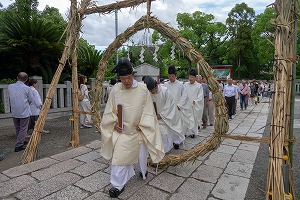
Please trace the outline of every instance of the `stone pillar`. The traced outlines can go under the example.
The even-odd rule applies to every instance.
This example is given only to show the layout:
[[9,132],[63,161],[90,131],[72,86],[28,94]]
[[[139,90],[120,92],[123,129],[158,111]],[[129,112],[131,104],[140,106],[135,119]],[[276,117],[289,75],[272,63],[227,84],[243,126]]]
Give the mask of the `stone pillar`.
[[65,107],[72,107],[72,83],[69,81],[65,81],[64,84],[65,84],[67,88],[66,91],[67,89],[66,99],[66,103]]
[[42,102],[43,102],[44,95],[43,94],[43,81],[42,77],[38,76],[32,76],[28,78],[31,79],[36,79],[38,83],[37,86],[37,88],[36,88],[41,98]]
[[92,92],[95,87],[95,78],[89,78],[90,82],[90,89]]
[[59,100],[58,101],[58,107],[61,108],[65,107],[64,102],[65,102],[64,89],[65,88],[59,88],[58,92],[59,90],[58,96]]
[[3,98],[2,100],[4,105],[4,109],[5,113],[10,113],[10,109],[9,96],[7,87],[6,87],[4,88],[3,89]]

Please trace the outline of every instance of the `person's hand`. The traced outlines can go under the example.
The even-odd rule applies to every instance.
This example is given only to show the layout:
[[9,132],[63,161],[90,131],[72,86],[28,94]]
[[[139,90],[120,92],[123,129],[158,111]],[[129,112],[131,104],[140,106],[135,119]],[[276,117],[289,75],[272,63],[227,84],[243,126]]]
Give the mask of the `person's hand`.
[[121,127],[118,126],[118,123],[116,123],[114,127],[115,130],[120,133],[123,131]]
[[137,131],[141,131],[141,130],[137,125],[136,129]]
[[158,120],[162,119],[160,115],[158,114],[156,115]]

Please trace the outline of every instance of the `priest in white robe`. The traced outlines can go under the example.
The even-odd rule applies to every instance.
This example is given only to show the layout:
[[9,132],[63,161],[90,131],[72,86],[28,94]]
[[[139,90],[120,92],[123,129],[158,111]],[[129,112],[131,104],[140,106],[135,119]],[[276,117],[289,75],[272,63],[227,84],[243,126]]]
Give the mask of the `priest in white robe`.
[[156,110],[157,117],[159,124],[165,153],[169,152],[173,147],[174,135],[184,141],[185,137],[182,131],[182,121],[180,118],[180,113],[170,92],[167,88],[159,84],[150,76],[146,76],[144,81],[147,86],[148,90],[151,92],[151,96],[155,106]]
[[[184,135],[188,128],[189,129],[190,129],[194,127],[194,120],[191,101],[190,103],[186,90],[186,89],[183,83],[177,80],[176,79],[176,70],[174,65],[170,65],[168,69],[168,74],[169,82],[164,83],[164,86],[168,88],[170,92],[174,99],[175,103],[180,111],[181,115],[181,119],[183,123],[183,129],[182,131]],[[182,138],[177,137],[174,133],[174,147],[175,149],[179,149],[179,145],[183,142]]]
[[190,103],[192,104],[193,115],[195,123],[194,124],[193,128],[187,130],[187,136],[191,136],[193,138],[196,136],[194,135],[198,135],[198,127],[201,127],[202,118],[204,106],[204,97],[202,85],[197,82],[196,80],[197,78],[196,73],[196,69],[192,68],[189,72],[189,82],[185,83],[186,89]]
[[[121,58],[113,71],[118,73],[121,83],[115,85],[112,89],[109,96],[100,126],[101,132],[101,155],[106,159],[111,161],[111,172],[110,181],[113,187],[109,191],[110,197],[117,198],[123,191],[125,185],[131,177],[135,175],[135,166],[139,172],[140,170],[140,176],[144,179],[146,179],[147,173],[147,158],[149,153],[151,158],[154,163],[158,163],[164,156],[163,146],[158,122],[150,94],[145,84],[139,83],[133,79],[133,69],[130,62],[127,58]],[[118,105],[123,105],[123,119],[121,127],[118,122]]]

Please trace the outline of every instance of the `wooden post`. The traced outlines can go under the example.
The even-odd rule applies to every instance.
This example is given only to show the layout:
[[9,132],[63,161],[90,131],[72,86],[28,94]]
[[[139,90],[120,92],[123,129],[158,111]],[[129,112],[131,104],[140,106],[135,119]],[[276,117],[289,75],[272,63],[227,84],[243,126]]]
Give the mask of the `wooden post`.
[[80,14],[79,16],[78,14],[77,1],[75,0],[71,0],[71,16],[74,20],[74,22],[71,27],[71,34],[73,35],[72,40],[73,38],[72,44],[73,44],[71,49],[72,65],[72,85],[73,91],[72,89],[73,104],[72,102],[73,108],[73,114],[74,124],[73,131],[70,133],[72,134],[70,138],[69,145],[73,147],[77,147],[80,143],[79,138],[79,112],[78,103],[79,105],[78,96],[78,83],[77,62],[77,50],[78,46],[79,32],[81,24]]

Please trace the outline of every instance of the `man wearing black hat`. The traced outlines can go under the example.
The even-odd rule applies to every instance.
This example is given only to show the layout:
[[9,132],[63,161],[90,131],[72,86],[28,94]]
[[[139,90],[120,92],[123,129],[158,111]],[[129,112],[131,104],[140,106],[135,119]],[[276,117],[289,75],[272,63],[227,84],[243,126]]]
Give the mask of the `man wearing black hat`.
[[[153,162],[158,163],[164,156],[163,146],[158,122],[150,94],[145,84],[142,84],[133,79],[133,69],[130,62],[127,58],[121,58],[113,71],[119,75],[122,84],[116,84],[112,89],[109,96],[100,126],[101,132],[101,140],[102,144],[101,149],[101,155],[106,159],[111,161],[111,174],[110,181],[113,187],[109,191],[110,197],[117,198],[123,191],[125,185],[131,177],[135,175],[134,166],[140,171],[140,176],[144,179],[146,179],[147,173],[147,163],[148,151]],[[122,116],[122,121],[118,123],[118,114]],[[121,105],[122,109],[118,112],[118,105]]]
[[192,105],[193,113],[193,115],[195,123],[194,127],[192,129],[188,129],[186,135],[190,136],[193,138],[196,136],[194,135],[198,135],[198,126],[200,126],[201,125],[203,112],[204,106],[204,94],[203,90],[202,85],[196,82],[196,77],[197,79],[196,73],[196,69],[192,68],[189,72],[189,82],[185,84],[189,100]]
[[[188,98],[188,96],[184,84],[176,79],[176,70],[174,65],[170,65],[168,69],[168,74],[169,82],[164,83],[164,86],[168,88],[174,99],[175,103],[180,111],[181,115],[181,119],[183,123],[183,135],[187,129],[192,129],[194,126],[194,119],[192,110],[192,106]],[[174,147],[175,149],[179,149],[179,144],[184,141],[182,140],[176,136],[174,136]]]
[[145,76],[144,82],[147,86],[148,90],[151,92],[151,96],[153,101],[155,105],[156,110],[157,118],[159,122],[160,130],[162,137],[164,148],[165,153],[169,152],[173,148],[174,134],[182,140],[186,139],[183,133],[182,135],[182,122],[180,118],[180,114],[172,96],[167,88],[161,85],[158,85],[156,81],[150,76]]

